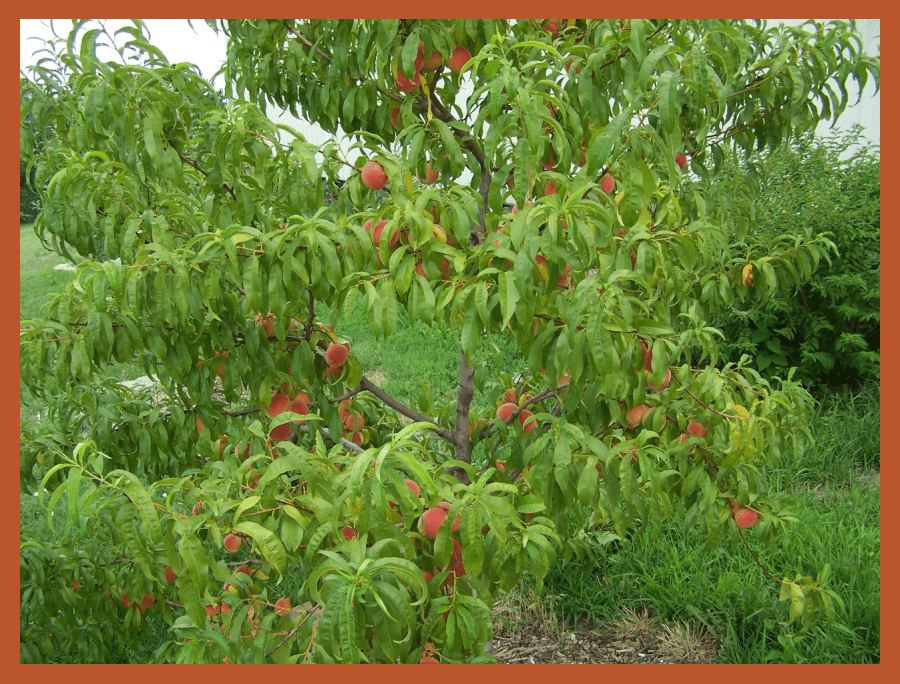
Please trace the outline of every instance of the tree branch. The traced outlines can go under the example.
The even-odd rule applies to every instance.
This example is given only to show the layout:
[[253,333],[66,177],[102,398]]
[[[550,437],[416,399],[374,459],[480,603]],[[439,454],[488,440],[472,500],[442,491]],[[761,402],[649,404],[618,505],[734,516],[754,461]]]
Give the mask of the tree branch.
[[359,387],[372,393],[384,403],[403,415],[417,422],[424,422],[438,427],[435,433],[447,441],[456,444],[452,432],[444,428],[438,423],[432,419],[406,406],[406,405],[389,395],[367,378],[363,375]]
[[454,446],[456,447],[456,458],[467,463],[471,463],[472,442],[469,436],[469,410],[474,394],[474,367],[466,363],[465,355],[461,349],[460,354],[460,382],[456,405],[456,421],[455,428],[452,433]]
[[[287,29],[302,43],[311,49],[314,45],[308,38],[288,24],[286,24]],[[330,62],[332,57],[319,48],[315,48],[315,52],[326,60]]]
[[[437,427],[436,434],[452,444],[456,444],[452,432],[443,427],[433,419],[414,410],[388,394],[364,375],[357,388],[348,392],[342,397],[329,399],[330,403],[342,400],[364,391],[369,391],[385,404],[401,414],[416,422],[424,422]],[[324,359],[324,353],[316,351],[316,355]]]
[[[267,657],[271,657],[273,653],[283,646],[291,637],[299,631],[302,626],[306,623],[313,613],[313,610],[306,613],[304,618],[300,620],[296,626],[289,632],[287,634],[281,642],[265,655]],[[269,609],[275,609],[271,606],[268,606]]]
[[[361,447],[341,437],[336,440],[332,437],[328,428],[320,428],[319,430],[325,438],[335,443],[340,443],[346,450],[359,454],[364,453],[365,450]],[[304,424],[297,427],[298,432],[306,434],[311,434],[310,428]]]

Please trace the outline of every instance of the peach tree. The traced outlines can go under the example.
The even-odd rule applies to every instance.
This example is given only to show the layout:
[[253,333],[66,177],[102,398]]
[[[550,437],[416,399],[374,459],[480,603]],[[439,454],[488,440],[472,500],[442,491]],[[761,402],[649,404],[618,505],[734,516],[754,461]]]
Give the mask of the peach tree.
[[[72,282],[33,319],[20,322],[22,394],[45,405],[41,423],[22,427],[21,488],[41,495],[51,520],[65,520],[53,541],[21,538],[22,659],[39,661],[68,648],[72,657],[101,659],[146,627],[147,611],[161,615],[171,632],[155,653],[160,662],[483,662],[493,601],[530,573],[539,589],[552,563],[597,556],[608,542],[678,524],[700,529],[709,549],[749,533],[772,545],[794,519],[766,483],[765,468],[804,451],[812,398],[791,377],[767,382],[748,363],[720,364],[710,318],[753,291],[763,299],[793,290],[830,254],[828,239],[782,236],[766,254],[749,254],[746,238],[755,228],[730,207],[754,185],[718,174],[723,164],[837,117],[851,98],[846,84],[878,76],[878,61],[862,54],[854,26],[839,22],[791,27],[736,21],[628,20],[209,21],[229,38],[222,93],[187,63],[171,64],[149,41],[142,22],[113,33],[90,23],[47,45],[42,58],[21,78],[22,147],[43,205],[34,229],[45,243],[77,265]],[[414,404],[389,394],[364,370],[341,326],[360,305],[375,336],[389,347],[402,309],[411,322],[431,326],[459,344],[459,374],[452,395],[422,383]],[[825,568],[817,577],[778,578],[788,620],[803,624],[835,610]],[[264,114],[274,105],[344,137],[318,146]],[[499,339],[515,344],[522,366],[496,369]],[[155,381],[148,389],[121,383],[127,363]],[[97,56],[101,43],[117,50],[109,62]]]

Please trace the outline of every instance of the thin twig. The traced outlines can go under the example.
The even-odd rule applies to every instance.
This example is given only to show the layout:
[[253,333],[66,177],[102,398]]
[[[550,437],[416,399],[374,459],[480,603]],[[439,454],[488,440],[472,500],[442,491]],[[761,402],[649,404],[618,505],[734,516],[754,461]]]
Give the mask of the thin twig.
[[300,620],[296,626],[292,629],[278,645],[265,655],[269,657],[288,641],[306,622],[312,614],[312,610],[306,613],[304,618]]
[[724,413],[714,409],[694,395],[688,388],[674,373],[673,375],[688,395],[711,412],[726,418],[731,419],[736,418],[742,420],[750,420],[750,417],[745,417],[738,415],[732,415]]
[[[298,40],[309,48],[313,48],[314,44],[301,33],[296,30],[288,23],[286,27]],[[325,53],[321,48],[315,48],[316,53],[325,59],[330,62],[332,58],[329,54]]]
[[752,549],[745,538],[742,529],[738,526],[738,531],[744,544],[757,564],[763,571],[767,575],[772,579],[782,585],[783,581],[770,572],[759,560],[757,556]]

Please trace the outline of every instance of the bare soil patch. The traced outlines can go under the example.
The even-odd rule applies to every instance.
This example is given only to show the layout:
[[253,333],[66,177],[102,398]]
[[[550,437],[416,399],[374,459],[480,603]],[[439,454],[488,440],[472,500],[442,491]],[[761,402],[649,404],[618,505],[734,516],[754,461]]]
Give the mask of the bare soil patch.
[[639,612],[628,611],[617,620],[597,625],[584,621],[575,626],[565,624],[557,618],[548,604],[552,605],[552,598],[525,601],[521,598],[508,599],[496,607],[494,614],[494,637],[485,649],[501,664],[715,664],[720,644],[701,627],[691,623],[665,624],[645,609]]

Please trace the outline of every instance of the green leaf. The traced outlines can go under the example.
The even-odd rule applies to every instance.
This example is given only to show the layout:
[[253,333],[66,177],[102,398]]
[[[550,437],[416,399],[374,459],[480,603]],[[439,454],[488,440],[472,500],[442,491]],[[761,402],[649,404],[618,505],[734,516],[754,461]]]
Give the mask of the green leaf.
[[678,127],[678,116],[676,100],[678,83],[678,72],[667,71],[660,76],[659,83],[659,110],[664,129],[668,132],[672,132]]
[[649,168],[643,161],[635,160],[629,165],[627,172],[622,179],[621,190],[625,194],[619,205],[619,210],[626,228],[631,228],[637,224],[649,201],[655,187],[655,180]]
[[190,581],[198,591],[203,591],[206,587],[208,571],[208,561],[206,553],[200,541],[192,532],[181,536],[177,543],[178,552],[187,569]]
[[80,483],[82,471],[79,467],[72,467],[69,472],[67,492],[68,490],[68,507],[69,511],[68,518],[69,524],[75,527],[79,527],[79,507],[78,503],[80,490]]
[[804,611],[806,603],[806,599],[802,587],[796,583],[792,582],[790,586],[791,601],[789,613],[789,618],[787,624],[791,624],[797,619],[801,617]]
[[[162,540],[161,525],[150,495],[140,482],[132,475],[128,474],[129,480],[122,485],[122,490],[135,506],[140,514],[147,533],[154,544],[160,544]],[[109,475],[111,476],[115,473],[119,474],[123,471],[115,471]]]
[[586,166],[588,175],[593,177],[599,174],[600,170],[606,163],[615,144],[618,140],[626,122],[630,120],[633,110],[631,106],[627,106],[611,121],[607,125],[600,133],[595,136],[588,149]]
[[596,468],[597,463],[595,458],[589,458],[578,477],[577,486],[577,494],[579,502],[585,507],[589,507],[597,494],[599,481],[599,473]]
[[443,143],[443,152],[448,155],[451,172],[455,175],[462,173],[465,164],[459,141],[450,128],[444,122],[434,117],[429,123],[430,126],[434,126],[437,130]]
[[249,521],[245,521],[233,527],[236,531],[243,532],[250,536],[259,547],[264,557],[278,572],[284,574],[287,562],[287,554],[279,538],[271,531],[258,524]]
[[692,469],[685,478],[681,488],[681,496],[684,497],[690,496],[697,488],[700,474],[704,472],[704,463],[697,463]]
[[502,328],[506,328],[515,312],[520,296],[516,286],[514,274],[508,271],[505,271],[500,274],[498,280],[500,305],[503,318]]
[[242,501],[236,510],[232,525],[237,523],[242,513],[258,504],[261,498],[258,494],[247,498]]
[[302,469],[303,463],[300,457],[292,453],[283,454],[267,466],[257,485],[260,492],[270,482],[278,478],[282,475],[293,471],[300,472]]
[[488,291],[486,287],[480,283],[475,285],[475,296],[474,296],[476,307],[484,329],[489,329],[490,325],[490,315],[487,307],[488,299]]
[[143,139],[146,151],[157,178],[163,177],[163,155],[160,144],[162,125],[158,114],[151,105],[145,111],[146,115],[143,120]]
[[180,576],[175,580],[175,584],[178,594],[179,600],[184,606],[191,623],[197,628],[202,630],[206,626],[208,619],[207,613],[201,600],[201,593],[197,586],[191,578],[184,576]]
[[649,319],[640,318],[635,321],[635,329],[641,334],[654,337],[675,335],[675,331],[671,327],[660,321]]
[[651,51],[641,65],[640,71],[632,87],[640,89],[655,69],[657,64],[662,56],[674,49],[673,45],[667,43],[658,46]]

